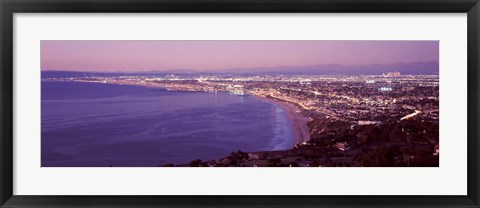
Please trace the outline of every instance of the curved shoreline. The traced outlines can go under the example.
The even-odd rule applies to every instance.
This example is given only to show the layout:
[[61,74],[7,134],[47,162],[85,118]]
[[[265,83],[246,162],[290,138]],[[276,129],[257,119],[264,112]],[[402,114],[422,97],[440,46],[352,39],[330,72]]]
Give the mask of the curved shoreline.
[[[300,144],[306,142],[310,139],[310,130],[307,125],[308,119],[298,111],[300,110],[298,107],[291,103],[274,99],[268,98],[262,95],[260,95],[250,92],[250,94],[260,99],[263,99],[276,105],[282,108],[287,111],[287,114],[291,122],[294,133],[295,140],[295,144]],[[140,86],[151,87],[155,87],[162,88],[168,90],[168,89],[161,85],[152,83],[125,82],[124,82],[98,82],[101,83],[108,84],[123,85]],[[174,91],[184,91],[179,89]]]
[[310,131],[307,125],[308,120],[305,116],[300,113],[298,107],[290,103],[285,102],[272,99],[253,93],[250,93],[253,95],[258,98],[263,99],[276,105],[286,110],[289,118],[292,124],[292,127],[294,131],[295,140],[295,144],[300,144],[306,142],[310,139]]

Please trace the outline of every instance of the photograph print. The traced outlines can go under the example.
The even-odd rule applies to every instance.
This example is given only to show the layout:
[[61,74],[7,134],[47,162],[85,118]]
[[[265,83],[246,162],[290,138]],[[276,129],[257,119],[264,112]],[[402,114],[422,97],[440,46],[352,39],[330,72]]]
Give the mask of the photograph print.
[[435,40],[274,40],[75,40],[41,40],[41,167],[310,167],[439,167],[439,42]]

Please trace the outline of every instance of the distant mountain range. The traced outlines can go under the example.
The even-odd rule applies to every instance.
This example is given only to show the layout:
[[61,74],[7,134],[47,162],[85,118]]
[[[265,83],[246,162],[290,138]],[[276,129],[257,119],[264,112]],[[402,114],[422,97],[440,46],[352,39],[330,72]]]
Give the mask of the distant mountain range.
[[430,62],[403,63],[388,65],[358,65],[354,66],[337,64],[325,65],[296,66],[264,68],[241,68],[218,70],[218,72],[234,73],[273,74],[310,74],[314,75],[331,74],[364,75],[377,75],[390,72],[397,71],[403,74],[410,74],[414,75],[423,74],[439,74],[439,62]]
[[242,74],[265,75],[303,75],[301,74],[310,75],[378,75],[385,73],[397,71],[404,75],[408,74],[415,75],[423,74],[434,75],[439,74],[439,63],[432,61],[430,62],[402,63],[387,65],[355,65],[357,66],[336,64],[324,65],[294,66],[278,67],[250,68],[238,68],[215,70],[207,70],[201,71],[197,70],[181,69],[156,71],[138,72],[90,72],[68,71],[42,71],[42,78],[55,77],[72,77],[98,75],[122,75],[127,74],[148,75],[183,74],[204,74],[208,75],[217,74]]

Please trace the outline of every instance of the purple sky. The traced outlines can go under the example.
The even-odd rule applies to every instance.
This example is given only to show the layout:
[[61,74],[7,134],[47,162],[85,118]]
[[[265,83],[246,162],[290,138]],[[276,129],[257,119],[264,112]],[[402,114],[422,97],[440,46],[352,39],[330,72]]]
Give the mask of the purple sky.
[[325,64],[360,65],[408,63],[439,60],[439,41],[318,41],[314,40],[308,41],[95,41],[45,40],[41,42],[41,70],[50,70],[93,71],[149,71],[179,69],[209,70],[235,68],[249,68],[287,66],[299,66]]

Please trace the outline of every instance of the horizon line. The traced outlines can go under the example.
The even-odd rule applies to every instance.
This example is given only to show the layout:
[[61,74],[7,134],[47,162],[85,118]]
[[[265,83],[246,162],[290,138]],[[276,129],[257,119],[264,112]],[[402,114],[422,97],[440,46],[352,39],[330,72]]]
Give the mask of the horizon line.
[[[86,72],[109,73],[133,73],[156,72],[171,72],[176,70],[181,71],[204,72],[221,72],[224,70],[233,70],[264,69],[286,68],[303,67],[327,66],[333,65],[338,66],[354,67],[377,66],[385,66],[405,64],[426,63],[433,62],[439,64],[439,61],[432,60],[432,61],[408,62],[400,62],[389,64],[377,64],[363,65],[329,64],[324,64],[302,65],[279,66],[269,67],[235,67],[231,68],[213,69],[172,69],[150,70],[138,71],[132,70],[110,71],[85,71],[81,69],[41,69],[40,71],[58,71],[79,72]],[[234,72],[237,73],[243,73],[241,72]],[[222,72],[225,73],[230,73],[228,72]],[[392,70],[395,71],[395,69]],[[253,72],[248,72],[251,73]]]

